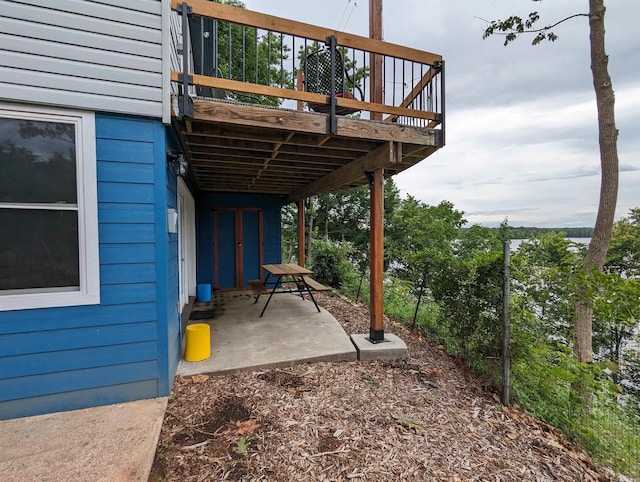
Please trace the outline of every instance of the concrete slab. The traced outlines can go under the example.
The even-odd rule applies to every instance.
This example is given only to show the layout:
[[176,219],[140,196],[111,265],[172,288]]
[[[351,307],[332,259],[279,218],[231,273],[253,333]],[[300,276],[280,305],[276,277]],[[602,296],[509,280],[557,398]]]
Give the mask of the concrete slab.
[[0,421],[0,480],[5,482],[22,481],[147,481],[151,468],[167,402],[167,397],[64,412]]
[[368,334],[352,334],[351,339],[357,350],[358,354],[358,359],[363,361],[368,360],[403,360],[407,358],[408,354],[406,344],[396,335],[385,333],[384,337],[386,341],[381,343],[374,344],[367,340]]
[[[350,339],[336,319],[322,308],[319,314],[311,301],[292,294],[278,294],[273,297],[263,317],[258,317],[268,297],[262,295],[256,305],[251,292],[224,292],[215,294],[215,314],[213,319],[196,321],[200,323],[209,323],[211,327],[211,357],[205,361],[194,362],[180,361],[177,374],[184,376],[206,373],[222,375],[239,371],[291,366],[301,363],[325,361],[357,361],[357,353]],[[195,310],[205,309],[205,305],[201,308],[196,305]]]

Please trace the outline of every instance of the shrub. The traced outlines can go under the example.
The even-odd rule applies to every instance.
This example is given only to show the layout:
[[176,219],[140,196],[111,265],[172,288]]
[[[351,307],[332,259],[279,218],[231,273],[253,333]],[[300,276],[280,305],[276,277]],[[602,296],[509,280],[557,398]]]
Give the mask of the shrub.
[[352,276],[355,271],[353,266],[349,260],[352,248],[350,243],[319,239],[313,241],[312,249],[311,268],[314,272],[314,278],[323,283],[335,288],[339,288]]

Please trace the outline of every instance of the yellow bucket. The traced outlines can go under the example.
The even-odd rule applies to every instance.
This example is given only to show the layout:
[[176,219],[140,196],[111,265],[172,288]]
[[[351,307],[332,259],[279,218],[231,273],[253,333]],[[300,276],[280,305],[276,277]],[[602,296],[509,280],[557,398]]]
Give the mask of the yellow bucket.
[[186,326],[186,333],[185,360],[190,362],[201,361],[209,358],[211,354],[210,335],[210,326],[205,323],[197,323]]

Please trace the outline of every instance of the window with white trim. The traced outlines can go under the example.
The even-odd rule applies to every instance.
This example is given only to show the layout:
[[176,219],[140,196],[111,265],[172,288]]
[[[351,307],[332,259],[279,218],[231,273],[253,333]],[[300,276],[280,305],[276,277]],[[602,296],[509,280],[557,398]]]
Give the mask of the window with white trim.
[[0,104],[0,311],[35,308],[92,304],[99,303],[99,278],[95,128],[94,114],[87,112]]

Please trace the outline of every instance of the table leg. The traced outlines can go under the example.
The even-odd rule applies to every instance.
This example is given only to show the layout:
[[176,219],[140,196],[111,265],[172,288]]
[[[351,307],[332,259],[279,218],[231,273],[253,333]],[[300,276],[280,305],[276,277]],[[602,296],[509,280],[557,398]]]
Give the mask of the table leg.
[[300,280],[303,284],[306,289],[306,290],[313,302],[318,312],[320,312],[321,311],[312,293],[312,291],[309,287],[304,279],[304,276],[300,276]]
[[[254,304],[256,304],[257,303],[259,298],[262,295],[258,294],[257,294],[254,300]],[[267,278],[266,276],[264,283],[263,283],[266,287],[266,284],[270,276],[270,273],[267,273]]]
[[[279,285],[281,280],[282,276],[278,276],[273,288],[261,313],[259,317],[262,317],[272,297]],[[265,282],[266,284],[266,279]]]
[[301,280],[294,278],[294,283],[295,281],[298,293],[302,300],[304,300],[304,296],[305,286],[303,282]]

